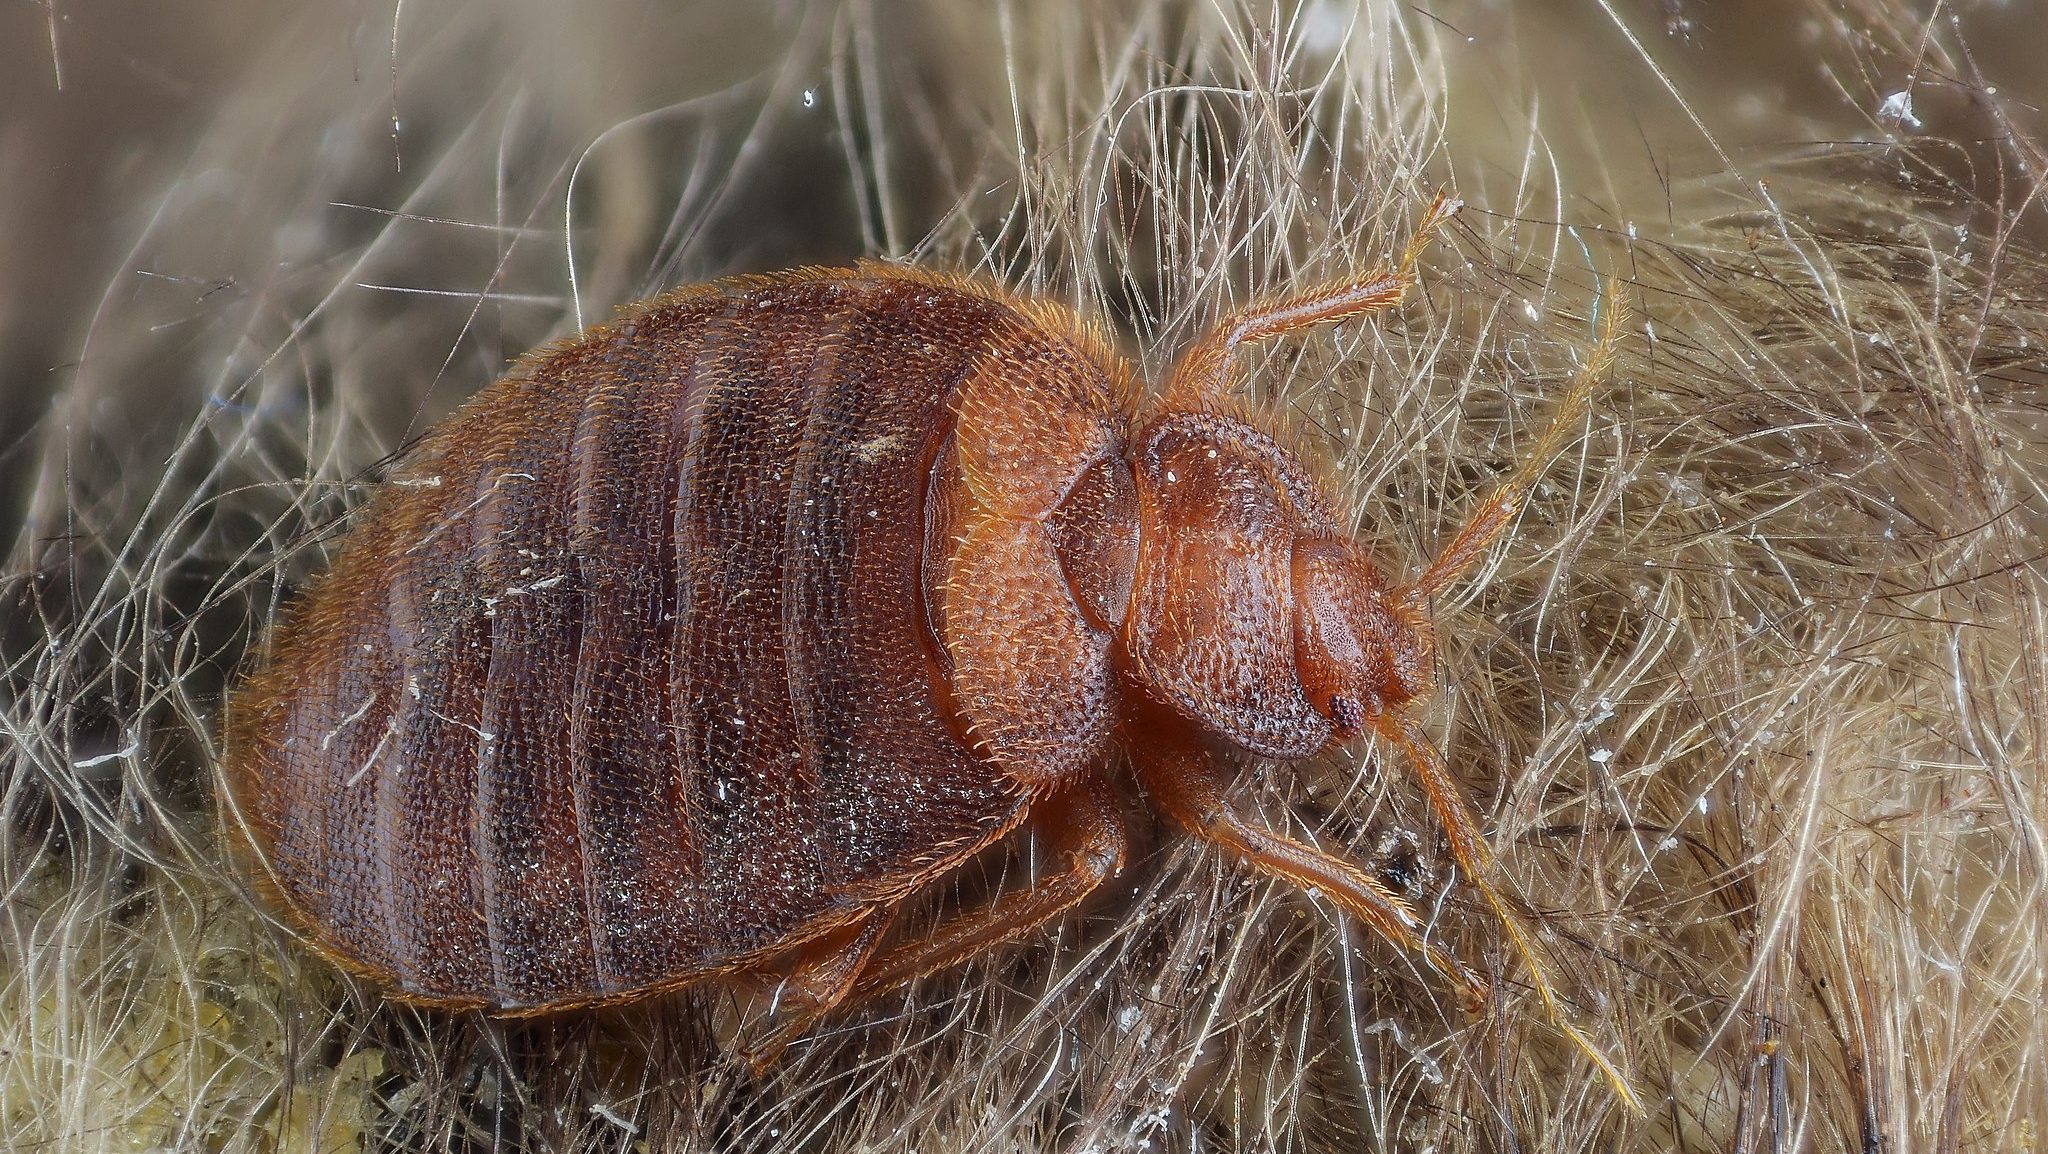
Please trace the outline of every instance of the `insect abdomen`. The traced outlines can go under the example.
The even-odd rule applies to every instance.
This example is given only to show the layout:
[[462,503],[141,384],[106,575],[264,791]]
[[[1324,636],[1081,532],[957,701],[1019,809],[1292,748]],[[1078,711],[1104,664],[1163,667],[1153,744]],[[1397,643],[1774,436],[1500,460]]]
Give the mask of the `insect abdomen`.
[[934,679],[938,663],[923,614],[926,484],[949,427],[948,398],[981,356],[991,328],[1015,322],[999,301],[915,278],[819,274],[699,290],[530,358],[431,438],[368,512],[337,565],[273,639],[270,661],[233,703],[228,774],[283,898],[327,950],[418,999],[550,1007],[609,998],[718,970],[818,932],[866,896],[899,888],[1005,829],[1024,803],[1019,789],[969,751]]

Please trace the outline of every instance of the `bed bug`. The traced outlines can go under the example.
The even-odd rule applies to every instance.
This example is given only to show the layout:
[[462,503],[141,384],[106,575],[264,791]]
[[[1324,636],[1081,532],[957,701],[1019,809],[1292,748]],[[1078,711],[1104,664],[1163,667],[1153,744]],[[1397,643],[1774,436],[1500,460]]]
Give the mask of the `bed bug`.
[[[1260,826],[1227,796],[1235,760],[1297,761],[1373,732],[1405,751],[1442,822],[1457,863],[1493,906],[1551,1000],[1530,943],[1490,884],[1489,854],[1455,781],[1408,711],[1431,686],[1434,646],[1429,603],[1499,539],[1606,363],[1613,327],[1534,450],[1411,584],[1383,580],[1326,485],[1237,396],[1236,354],[1244,345],[1392,306],[1412,284],[1418,251],[1458,206],[1439,197],[1396,266],[1239,310],[1183,352],[1165,388],[1149,399],[1108,341],[1066,309],[965,279],[879,264],[731,279],[672,293],[533,353],[422,441],[371,504],[332,567],[291,610],[228,711],[225,807],[256,853],[267,886],[319,950],[409,1002],[522,1015],[625,1000],[712,977],[780,968],[779,1024],[753,1051],[768,1056],[837,1007],[973,957],[1056,917],[1122,867],[1126,834],[1105,776],[1122,750],[1151,801],[1183,829],[1257,869],[1313,888],[1481,1001],[1486,981],[1424,936],[1418,914],[1360,865]],[[1022,890],[881,951],[905,900],[1029,820],[1058,863]]]

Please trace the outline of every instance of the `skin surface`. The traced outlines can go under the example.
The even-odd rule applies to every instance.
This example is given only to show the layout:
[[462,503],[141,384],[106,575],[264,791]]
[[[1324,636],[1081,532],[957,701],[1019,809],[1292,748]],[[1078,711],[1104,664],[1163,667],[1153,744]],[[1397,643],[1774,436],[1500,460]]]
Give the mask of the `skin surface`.
[[[1438,202],[1397,269],[1250,306],[1189,348],[1160,399],[1141,406],[1126,363],[1066,310],[965,281],[876,264],[725,281],[673,294],[529,357],[420,446],[272,642],[268,664],[234,698],[228,734],[230,799],[278,897],[323,951],[412,1001],[524,1013],[619,1000],[770,962],[787,970],[775,1030],[752,1047],[761,1062],[835,1007],[968,958],[1068,910],[1123,863],[1125,837],[1104,772],[1121,746],[1153,802],[1185,829],[1260,870],[1315,888],[1456,983],[1476,1007],[1488,988],[1467,966],[1421,939],[1417,914],[1356,864],[1264,829],[1225,796],[1232,765],[1243,756],[1299,761],[1372,729],[1407,751],[1446,826],[1452,848],[1550,994],[1527,938],[1485,879],[1491,863],[1456,783],[1402,708],[1426,690],[1434,650],[1425,603],[1500,536],[1561,423],[1412,587],[1389,588],[1348,534],[1325,485],[1234,399],[1239,345],[1380,309],[1401,298],[1418,248],[1456,205]],[[876,956],[897,907],[908,897],[1029,818],[1054,850],[1034,884]],[[1564,404],[1581,410],[1601,357]]]
[[[324,949],[411,1000],[518,1010],[608,1001],[723,971],[857,923],[1020,820],[1032,789],[973,748],[974,692],[957,699],[946,672],[972,630],[1006,631],[1012,614],[1046,615],[1026,599],[973,607],[934,637],[953,572],[983,562],[997,526],[969,490],[957,445],[963,427],[990,444],[972,397],[1034,359],[1072,382],[1079,427],[1108,445],[1119,416],[1110,381],[1080,344],[984,291],[877,267],[729,282],[680,293],[530,357],[428,439],[381,494],[329,572],[273,638],[269,663],[234,698],[229,776],[278,894]],[[1055,558],[997,557],[1022,595],[1064,588]],[[1049,475],[994,499],[1049,506],[1068,479]],[[1095,738],[1107,733],[1105,670],[1097,643]]]

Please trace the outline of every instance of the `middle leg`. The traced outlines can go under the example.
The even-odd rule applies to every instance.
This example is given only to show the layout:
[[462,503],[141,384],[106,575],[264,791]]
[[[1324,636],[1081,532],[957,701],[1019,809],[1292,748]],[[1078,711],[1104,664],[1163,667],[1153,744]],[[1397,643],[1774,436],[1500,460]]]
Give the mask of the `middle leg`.
[[954,966],[1047,922],[1073,906],[1121,867],[1128,843],[1111,794],[1100,780],[1085,780],[1060,790],[1034,807],[1033,819],[1064,863],[1023,892],[1000,899],[986,909],[958,915],[925,937],[902,943],[875,959],[875,949],[900,908],[895,902],[879,905],[859,918],[800,947],[790,974],[777,986],[774,1013],[779,1020],[767,1034],[743,1046],[743,1056],[758,1074],[764,1071],[790,1042],[810,1031],[821,1019],[928,973]]
[[800,947],[793,967],[776,987],[770,1014],[772,1025],[764,1035],[741,1045],[741,1054],[757,1075],[762,1074],[788,1044],[806,1033],[843,1003],[894,917],[894,906],[882,906],[870,910],[857,919]]
[[1122,868],[1128,841],[1112,795],[1102,780],[1091,778],[1067,786],[1036,805],[1033,816],[1036,828],[1045,834],[1060,865],[1022,892],[1000,898],[982,910],[959,914],[923,938],[898,944],[861,972],[846,1002],[852,1004],[907,983],[925,974],[955,966],[1048,922],[1081,902],[1090,892]]

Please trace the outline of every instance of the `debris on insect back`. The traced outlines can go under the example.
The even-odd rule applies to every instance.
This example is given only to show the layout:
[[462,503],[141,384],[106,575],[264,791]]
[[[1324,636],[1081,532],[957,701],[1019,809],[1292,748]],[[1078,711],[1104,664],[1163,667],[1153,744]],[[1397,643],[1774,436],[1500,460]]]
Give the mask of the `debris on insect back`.
[[[1183,5],[864,3],[486,6],[416,0],[402,6],[250,7],[233,31],[128,7],[113,37],[76,6],[0,46],[22,88],[8,150],[29,192],[0,237],[20,276],[0,289],[10,548],[0,606],[0,1148],[1037,1149],[1965,1149],[2034,1135],[2045,914],[2034,890],[2043,735],[2039,541],[2044,262],[2033,119],[2039,8],[1860,0],[1824,21],[1794,5],[1667,40],[1638,6]],[[1506,477],[1543,470],[1500,543],[1428,607],[1438,654],[1418,716],[1470,795],[1495,872],[1479,874],[1532,941],[1568,1022],[1653,1102],[1635,1118],[1560,1029],[1395,741],[1369,737],[1313,761],[1237,757],[1230,804],[1356,865],[1417,913],[1421,941],[1491,984],[1483,1015],[1460,1012],[1464,989],[1321,895],[1182,836],[1111,755],[1127,868],[1072,913],[812,1028],[758,1077],[742,1062],[817,993],[788,979],[815,938],[660,999],[520,1018],[408,1006],[290,938],[215,836],[224,702],[334,564],[344,528],[462,476],[425,467],[417,442],[528,350],[665,289],[733,272],[889,257],[913,269],[973,270],[961,291],[1013,304],[1041,328],[1109,331],[1135,363],[1128,441],[1216,317],[1396,260],[1438,181],[1470,199],[1399,311],[1273,342],[1238,358],[1246,386],[1215,414],[1280,437],[1390,586],[1413,583]],[[572,480],[510,468],[496,511],[538,495],[511,472],[554,477],[553,536],[487,589],[478,645],[549,638],[535,614],[638,604],[615,573],[536,566],[577,552]],[[903,898],[864,975],[953,916],[1078,864],[1036,793],[1021,826]],[[1138,599],[1121,591],[1121,474],[1104,467],[1057,500],[1055,567],[1090,630]],[[1599,275],[1619,275],[1637,325],[1556,453],[1534,451],[1607,322]],[[708,697],[680,703],[699,736],[737,749],[774,716]],[[697,759],[706,825],[754,802],[739,759]],[[560,861],[553,827],[488,844],[504,883]],[[885,466],[910,438],[898,428],[836,441],[861,468]],[[733,621],[759,621],[755,583],[723,569]],[[470,768],[508,724],[430,750]],[[771,945],[792,924],[781,910],[725,932]],[[401,875],[430,901],[473,874]],[[500,954],[508,979],[569,955]],[[969,656],[1038,653],[1022,630]],[[1018,740],[993,718],[949,738]],[[567,716],[521,749],[571,743]],[[921,573],[905,603],[936,620]],[[459,585],[462,557],[423,549]],[[692,488],[725,501],[770,485]]]
[[[224,819],[250,841],[260,879],[321,950],[407,1002],[531,1015],[619,1002],[720,975],[779,972],[773,1028],[745,1043],[757,1071],[833,1010],[973,958],[1064,913],[1122,867],[1127,842],[1108,768],[1127,758],[1150,801],[1184,830],[1252,868],[1314,890],[1444,976],[1477,1011],[1491,991],[1474,970],[1428,938],[1420,915],[1359,863],[1271,830],[1227,796],[1235,764],[1248,756],[1286,765],[1375,733],[1405,752],[1442,823],[1454,858],[1497,916],[1555,1022],[1635,1108],[1627,1083],[1563,1011],[1530,938],[1495,888],[1496,869],[1456,781],[1409,711],[1435,679],[1432,604],[1502,539],[1542,467],[1608,370],[1621,309],[1528,456],[1410,585],[1382,578],[1326,482],[1283,446],[1287,433],[1239,400],[1241,347],[1393,306],[1413,283],[1418,254],[1460,204],[1438,197],[1396,266],[1245,306],[1188,347],[1162,389],[1134,391],[1134,371],[1067,311],[980,284],[887,265],[739,278],[676,292],[532,355],[421,443],[343,545],[340,560],[291,611],[230,710]],[[901,905],[1026,822],[1053,852],[1034,882],[920,935],[890,935]]]

